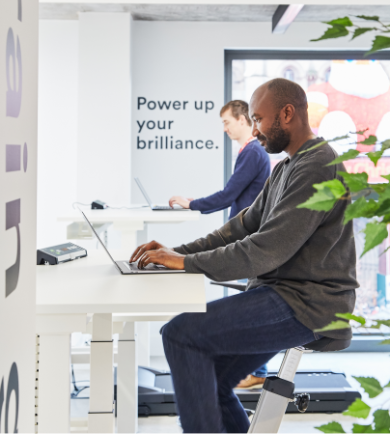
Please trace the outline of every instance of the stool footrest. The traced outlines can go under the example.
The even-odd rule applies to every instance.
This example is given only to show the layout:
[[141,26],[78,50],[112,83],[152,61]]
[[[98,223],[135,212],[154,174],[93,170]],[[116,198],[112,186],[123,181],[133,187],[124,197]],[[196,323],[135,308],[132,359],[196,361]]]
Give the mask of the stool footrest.
[[292,400],[294,399],[294,392],[295,384],[292,382],[283,379],[277,376],[270,376],[272,377],[267,377],[263,386],[263,389]]

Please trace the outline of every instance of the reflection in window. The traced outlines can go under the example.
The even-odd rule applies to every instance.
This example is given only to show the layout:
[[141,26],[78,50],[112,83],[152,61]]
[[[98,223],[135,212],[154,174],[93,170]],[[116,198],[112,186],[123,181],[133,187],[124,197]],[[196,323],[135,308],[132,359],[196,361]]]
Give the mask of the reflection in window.
[[295,81],[295,74],[293,69],[291,68],[286,68],[283,73],[283,77],[291,81]]

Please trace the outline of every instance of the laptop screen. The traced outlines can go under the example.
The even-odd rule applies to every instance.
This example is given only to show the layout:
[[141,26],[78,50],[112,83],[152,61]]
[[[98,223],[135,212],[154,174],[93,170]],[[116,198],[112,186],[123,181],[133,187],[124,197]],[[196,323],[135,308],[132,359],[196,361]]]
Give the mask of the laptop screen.
[[92,225],[89,221],[84,212],[80,210],[84,218],[94,234],[106,252],[114,264],[119,270],[120,272],[120,267],[118,266],[113,258],[107,249],[105,245],[97,233]]
[[145,190],[140,181],[136,176],[134,179],[136,182],[144,197],[148,203],[150,207],[152,207],[152,203],[150,199]]

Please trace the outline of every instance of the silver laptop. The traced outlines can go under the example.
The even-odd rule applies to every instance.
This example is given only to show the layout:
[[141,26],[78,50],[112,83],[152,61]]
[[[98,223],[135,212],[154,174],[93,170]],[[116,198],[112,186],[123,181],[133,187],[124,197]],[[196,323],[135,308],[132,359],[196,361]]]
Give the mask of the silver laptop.
[[153,205],[153,204],[140,181],[136,176],[135,178],[134,178],[145,199],[148,203],[150,207],[153,211],[191,211],[190,209],[182,208],[183,207],[177,208],[172,208],[169,206],[159,206]]
[[94,234],[120,273],[128,275],[131,274],[156,274],[163,273],[185,273],[185,270],[172,270],[165,267],[161,265],[149,264],[142,269],[138,269],[137,263],[130,263],[126,260],[120,261],[115,261],[109,252],[104,244],[84,213],[80,210],[84,218]]

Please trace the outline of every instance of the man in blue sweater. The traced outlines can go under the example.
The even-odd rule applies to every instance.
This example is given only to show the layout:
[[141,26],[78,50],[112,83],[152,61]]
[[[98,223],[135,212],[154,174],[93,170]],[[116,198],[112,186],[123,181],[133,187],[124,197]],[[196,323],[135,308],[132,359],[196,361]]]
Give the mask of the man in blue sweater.
[[[270,160],[267,153],[256,138],[252,137],[252,122],[249,116],[247,102],[239,100],[234,100],[226,104],[219,112],[224,126],[224,130],[232,140],[236,140],[241,146],[236,162],[234,172],[224,189],[209,196],[195,200],[179,196],[173,196],[169,202],[170,206],[177,204],[185,208],[201,211],[204,215],[231,207],[230,219],[234,217],[245,208],[251,205],[262,190],[266,181],[270,175]],[[264,365],[241,381],[236,388],[243,389],[261,388],[264,383],[268,368]]]
[[230,219],[234,217],[241,211],[252,204],[258,195],[262,190],[265,183],[270,174],[270,163],[269,156],[256,138],[252,137],[251,131],[252,127],[252,123],[248,113],[248,105],[245,101],[235,100],[228,103],[221,109],[220,114],[224,126],[224,130],[232,140],[236,140],[241,146],[236,162],[233,174],[224,189],[209,196],[198,199],[192,199],[179,196],[173,196],[169,201],[170,206],[177,204],[185,208],[201,211],[204,214],[208,214],[231,207]]

